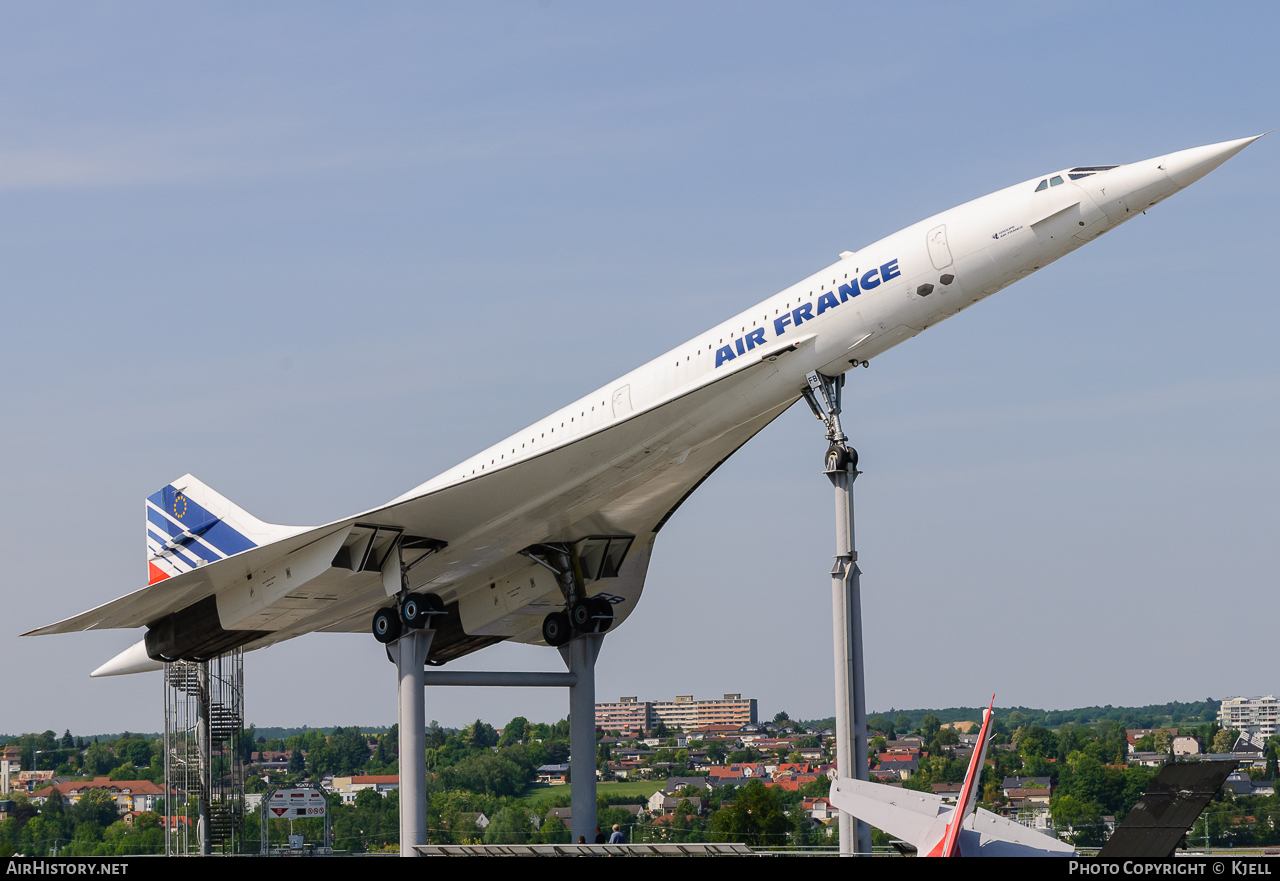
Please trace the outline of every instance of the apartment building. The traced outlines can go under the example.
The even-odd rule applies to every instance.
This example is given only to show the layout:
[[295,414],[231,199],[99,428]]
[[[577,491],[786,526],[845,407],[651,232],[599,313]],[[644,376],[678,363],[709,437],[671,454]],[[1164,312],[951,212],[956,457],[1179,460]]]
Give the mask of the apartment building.
[[758,722],[756,699],[743,699],[740,693],[724,694],[721,699],[697,700],[691,695],[678,696],[672,701],[640,701],[635,697],[622,697],[616,703],[599,703],[595,705],[596,727],[605,730],[651,729],[660,721],[669,728],[679,728],[687,732],[705,725],[724,725],[741,726]]
[[1217,720],[1222,727],[1267,737],[1280,731],[1280,701],[1273,695],[1251,698],[1238,697],[1222,700]]

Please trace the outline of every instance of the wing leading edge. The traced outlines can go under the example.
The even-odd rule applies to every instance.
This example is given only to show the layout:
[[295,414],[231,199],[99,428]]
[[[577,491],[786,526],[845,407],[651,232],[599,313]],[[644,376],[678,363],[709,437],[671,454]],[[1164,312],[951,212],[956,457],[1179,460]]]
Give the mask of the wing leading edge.
[[[309,632],[366,630],[373,611],[403,585],[382,572],[391,543],[430,538],[436,552],[405,555],[413,570],[409,589],[434,591],[460,605],[459,638],[481,628],[486,636],[461,654],[509,637],[537,643],[537,596],[499,621],[468,622],[468,595],[530,565],[519,550],[541,541],[575,541],[598,534],[636,536],[636,546],[609,589],[618,620],[627,617],[642,587],[655,532],[707,473],[798,399],[795,391],[778,385],[775,354],[597,431],[531,457],[320,527],[285,527],[259,521],[188,474],[153,495],[147,501],[148,586],[80,614],[24,634],[35,635],[113,628],[151,627],[147,657],[156,658],[158,644],[178,645],[194,629],[214,632],[199,651],[215,653],[236,644],[256,648]],[[755,413],[715,405],[726,397],[765,401]],[[114,672],[131,672],[140,654],[136,646],[121,656]],[[560,602],[553,580],[542,579],[543,601]]]

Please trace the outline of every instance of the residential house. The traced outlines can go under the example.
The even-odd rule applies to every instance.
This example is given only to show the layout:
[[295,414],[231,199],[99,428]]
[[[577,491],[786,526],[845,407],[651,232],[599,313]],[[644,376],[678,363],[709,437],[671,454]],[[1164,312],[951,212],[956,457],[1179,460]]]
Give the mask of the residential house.
[[931,789],[933,794],[941,797],[946,803],[956,804],[963,789],[963,783],[943,783],[941,784],[932,784]]
[[1199,737],[1191,735],[1179,735],[1173,738],[1173,754],[1176,756],[1184,756],[1199,755],[1204,752],[1204,743]]
[[831,820],[838,817],[838,810],[827,797],[803,798],[801,806],[807,817],[813,820],[826,824]]
[[540,766],[537,770],[537,775],[536,779],[538,783],[554,785],[562,785],[568,782],[568,772],[570,767],[568,763],[562,763],[560,764],[552,764]]
[[32,793],[32,800],[42,801],[56,795],[65,806],[75,805],[84,794],[93,789],[104,789],[112,795],[120,811],[152,811],[163,796],[163,788],[150,781],[139,780],[129,781],[113,781],[104,776],[94,778],[91,782],[75,781],[56,781],[49,786]]
[[766,786],[775,786],[788,791],[797,791],[802,786],[820,779],[817,774],[789,774],[787,775],[775,775],[770,782],[766,783]]
[[334,777],[332,781],[332,790],[340,795],[343,804],[353,804],[359,792],[366,789],[372,789],[384,798],[389,791],[398,789],[399,781],[398,775],[357,775],[346,777]]
[[705,777],[671,777],[667,781],[663,791],[667,794],[672,795],[687,787],[696,787],[705,790],[709,790],[713,787],[711,778]]

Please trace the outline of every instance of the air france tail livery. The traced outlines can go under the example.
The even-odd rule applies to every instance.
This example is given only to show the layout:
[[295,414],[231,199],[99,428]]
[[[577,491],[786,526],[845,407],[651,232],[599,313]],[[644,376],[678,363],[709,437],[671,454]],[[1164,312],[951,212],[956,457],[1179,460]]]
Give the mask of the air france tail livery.
[[281,526],[260,521],[188,473],[146,499],[147,587],[31,634],[146,627],[145,638],[93,672],[99,677],[155,669],[168,659],[206,660],[236,647],[256,649],[310,632],[369,632],[389,644],[406,628],[434,627],[428,663],[441,664],[503,640],[559,646],[580,633],[599,632],[626,619],[639,599],[657,534],[683,501],[729,456],[800,398],[810,371],[838,376],[1084,245],[1193,183],[1257,139],[1253,136],[1123,165],[1086,165],[1051,172],[930,217],[838,261],[384,505],[320,527]]

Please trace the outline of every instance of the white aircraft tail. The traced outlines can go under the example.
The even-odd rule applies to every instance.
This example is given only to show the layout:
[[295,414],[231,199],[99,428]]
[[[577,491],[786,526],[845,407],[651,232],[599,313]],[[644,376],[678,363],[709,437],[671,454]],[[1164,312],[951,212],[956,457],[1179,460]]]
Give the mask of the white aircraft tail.
[[146,499],[146,538],[149,584],[155,584],[172,576],[300,532],[302,528],[267,523],[255,517],[188,473]]
[[976,809],[979,782],[989,736],[994,695],[991,704],[984,712],[984,720],[957,804],[948,805],[937,795],[840,777],[833,781],[829,796],[831,802],[839,809],[914,846],[919,856],[1070,856],[1075,848],[1054,838],[984,810]]

